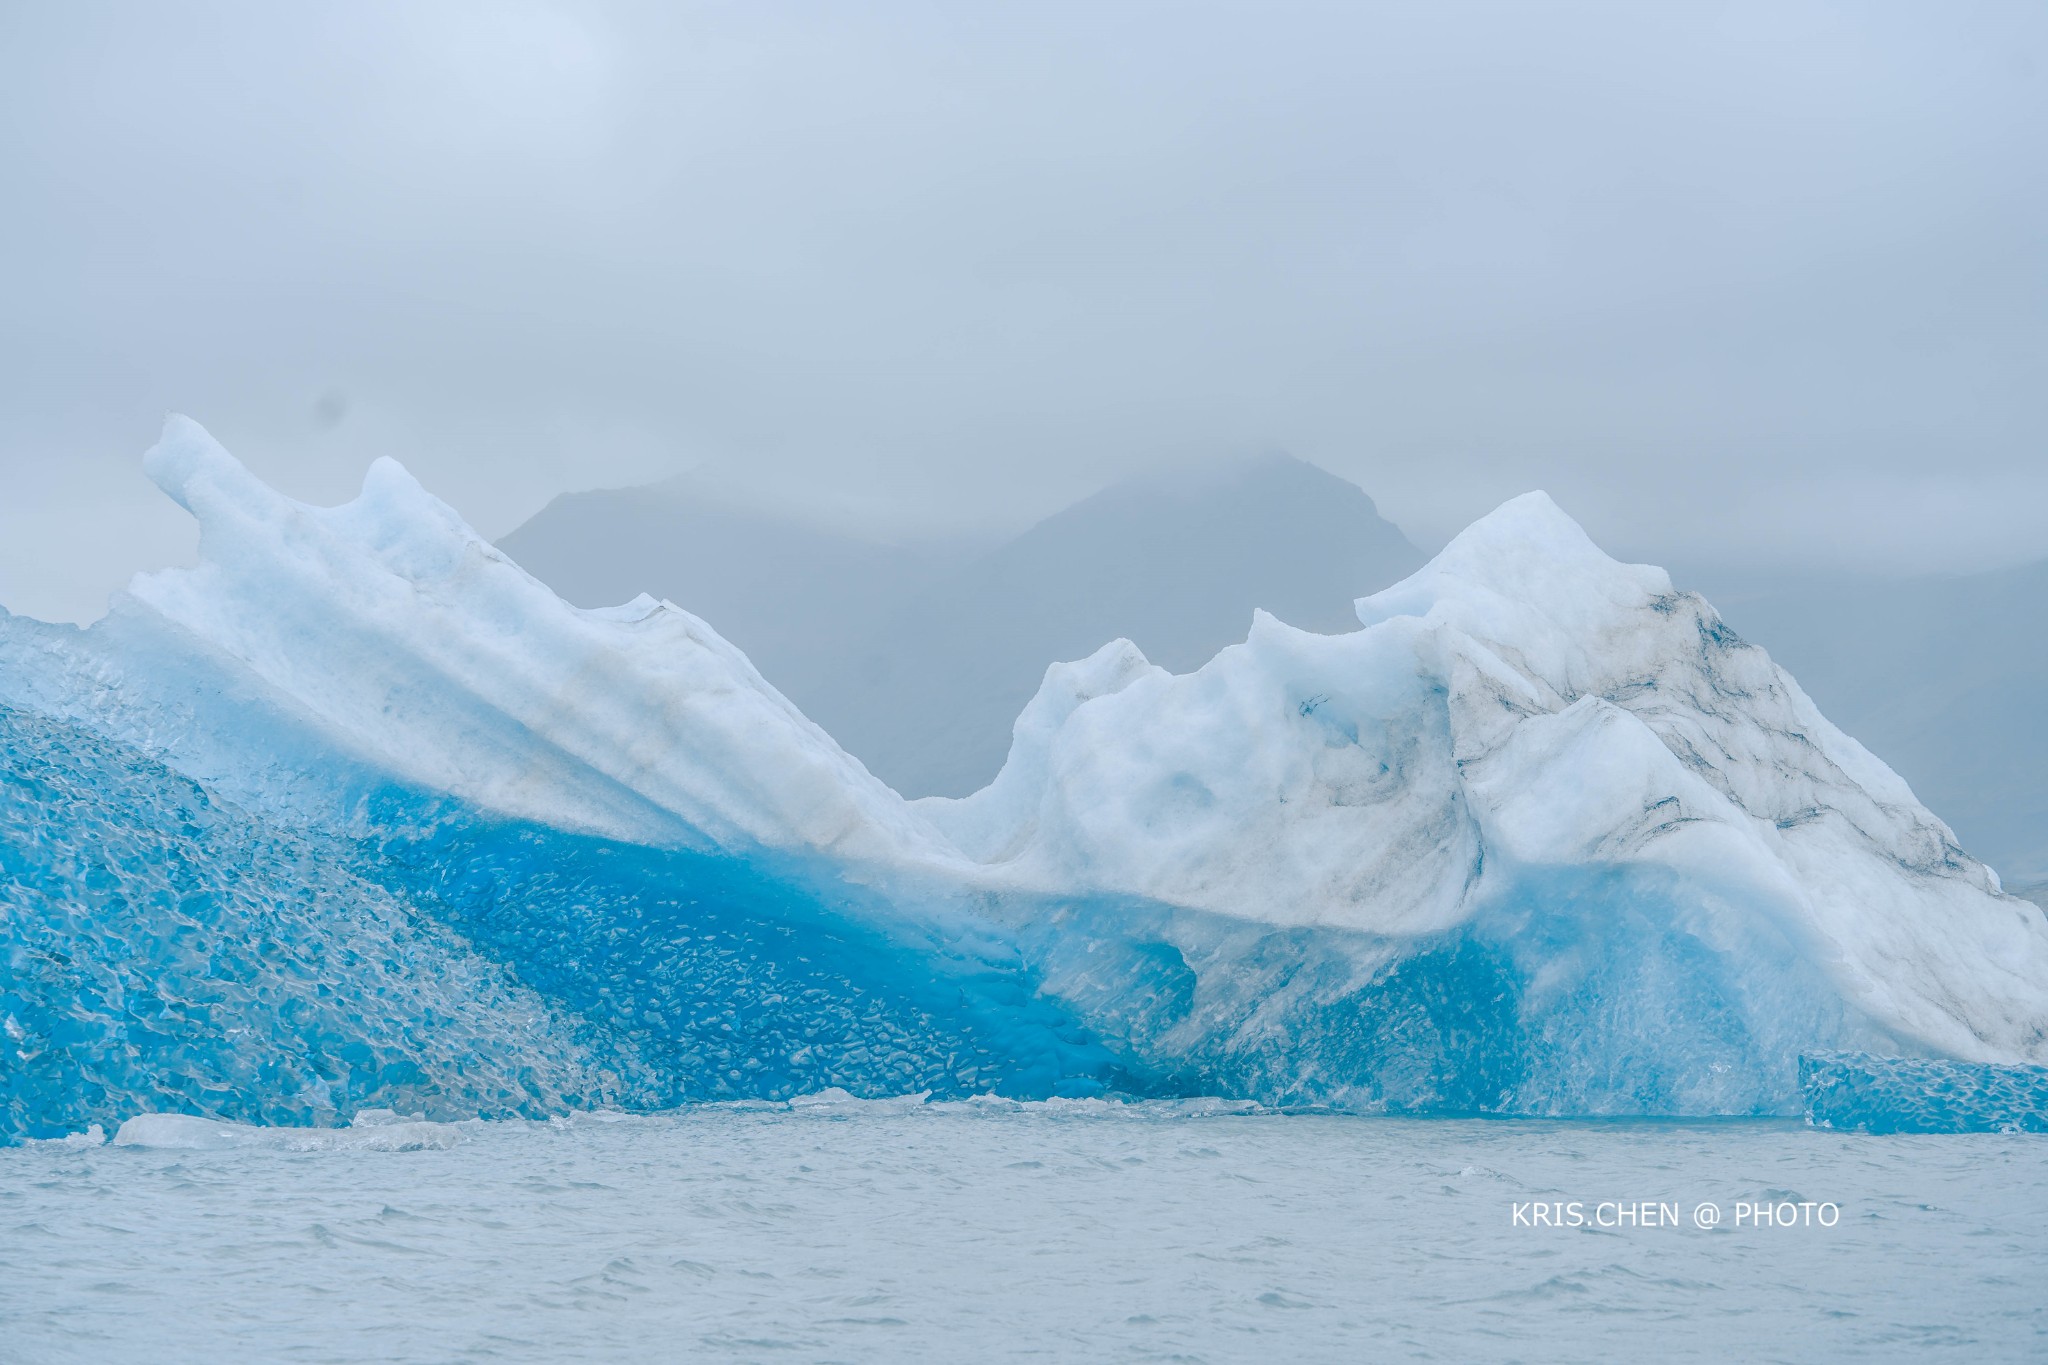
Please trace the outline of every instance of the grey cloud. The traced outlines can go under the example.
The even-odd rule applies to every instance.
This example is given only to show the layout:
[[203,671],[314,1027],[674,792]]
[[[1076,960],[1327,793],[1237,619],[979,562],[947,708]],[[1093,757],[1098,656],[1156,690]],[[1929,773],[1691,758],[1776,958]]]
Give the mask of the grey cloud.
[[1358,482],[1425,545],[1515,492],[1545,486],[1616,551],[1665,558],[1910,569],[1978,566],[2048,553],[2048,405],[2037,377],[2048,370],[2048,12],[2031,5],[959,6],[13,6],[0,20],[1,178],[12,187],[0,231],[9,319],[0,336],[0,603],[45,615],[86,615],[132,569],[190,552],[182,517],[143,484],[135,460],[165,409],[190,412],[281,488],[319,502],[346,498],[370,457],[391,453],[493,535],[561,490],[650,480],[707,461],[768,484],[804,483],[911,522],[1027,521],[1136,466],[1277,445]]

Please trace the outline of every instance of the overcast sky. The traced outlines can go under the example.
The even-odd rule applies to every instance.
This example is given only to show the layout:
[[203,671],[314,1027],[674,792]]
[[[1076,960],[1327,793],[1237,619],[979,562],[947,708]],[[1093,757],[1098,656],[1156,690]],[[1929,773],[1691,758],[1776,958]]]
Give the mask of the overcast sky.
[[137,461],[167,409],[195,416],[269,481],[309,501],[342,501],[375,455],[395,455],[489,535],[503,534],[560,490],[642,482],[707,462],[864,508],[892,530],[1028,520],[1141,465],[1281,447],[1355,480],[1426,547],[1511,494],[1544,486],[1615,551],[1709,562],[1964,569],[2048,554],[2048,4],[1903,3],[1136,5],[101,5],[3,0],[0,37],[0,604],[46,617],[91,617],[129,572],[191,553],[185,517],[144,481]]

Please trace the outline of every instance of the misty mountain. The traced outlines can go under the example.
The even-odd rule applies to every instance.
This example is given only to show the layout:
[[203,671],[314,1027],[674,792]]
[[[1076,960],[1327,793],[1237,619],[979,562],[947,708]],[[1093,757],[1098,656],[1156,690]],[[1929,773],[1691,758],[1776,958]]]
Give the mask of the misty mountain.
[[719,500],[685,483],[560,497],[500,543],[517,561],[573,603],[602,606],[645,591],[688,607],[749,652],[766,677],[877,774],[906,795],[964,795],[991,780],[1007,752],[1011,725],[1053,661],[1083,657],[1113,638],[1127,637],[1169,670],[1190,670],[1246,634],[1255,607],[1319,632],[1356,629],[1351,600],[1395,581],[1420,565],[1424,557],[1358,487],[1297,459],[1272,455],[1185,474],[1129,480],[1089,497],[1003,543],[968,552],[915,551],[877,544]]
[[1189,671],[1245,636],[1255,607],[1301,627],[1326,632],[1357,629],[1352,599],[1398,580],[1423,563],[1423,556],[1358,487],[1299,460],[1277,456],[1230,465],[1193,478],[1138,480],[1114,486],[1058,513],[888,609],[839,677],[791,677],[812,716],[905,795],[964,795],[986,784],[1002,766],[1014,718],[1038,688],[1048,662],[1084,657],[1109,640],[1129,637],[1154,661],[1173,671]]
[[1825,582],[1715,601],[1725,620],[1744,637],[1766,648],[1800,682],[1828,717],[1906,777],[1919,799],[1955,829],[1963,845],[2018,886],[2048,882],[2048,594],[2048,560],[2003,571],[1884,584]]
[[[948,552],[899,548],[742,505],[690,482],[561,497],[501,543],[521,564],[578,605],[606,605],[645,591],[685,604],[746,650],[766,676],[874,771],[907,795],[964,794],[986,783],[1002,764],[1011,724],[1052,661],[1077,658],[1122,635],[1170,670],[1189,671],[1244,635],[1254,606],[1310,630],[1353,630],[1352,600],[1417,568],[1423,557],[1358,488],[1300,460],[1273,457],[1112,486],[1002,543]],[[1731,571],[1692,575],[1727,621],[1788,668],[1832,720],[1899,771],[1969,849],[2022,888],[2048,880],[2048,561],[1998,572],[1885,583],[1841,577],[1776,582]]]
[[742,648],[765,676],[788,693],[785,678],[830,676],[824,661],[844,657],[849,640],[870,627],[879,609],[911,598],[963,556],[879,543],[749,505],[712,486],[681,478],[652,486],[563,494],[499,542],[499,547],[568,602],[585,607],[615,605],[644,592],[676,602],[701,617]]

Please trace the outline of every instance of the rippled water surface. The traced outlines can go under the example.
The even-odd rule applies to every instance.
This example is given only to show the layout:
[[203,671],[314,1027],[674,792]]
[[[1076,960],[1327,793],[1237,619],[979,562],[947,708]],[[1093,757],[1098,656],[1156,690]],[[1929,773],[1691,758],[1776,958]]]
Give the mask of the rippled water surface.
[[[0,1360],[157,1360],[1134,1360],[2048,1358],[2048,1140],[2037,1137],[1864,1138],[1775,1123],[1590,1125],[1251,1115],[1200,1105],[877,1103],[518,1123],[156,1133],[168,1146],[45,1144],[0,1151]],[[1836,1204],[1835,1226],[1734,1227],[1739,1203]],[[1597,1227],[1621,1216],[1601,1201],[1677,1205],[1679,1226]],[[1579,1202],[1587,1227],[1517,1226],[1516,1206]],[[1702,1202],[1724,1217],[1711,1232],[1693,1225]]]

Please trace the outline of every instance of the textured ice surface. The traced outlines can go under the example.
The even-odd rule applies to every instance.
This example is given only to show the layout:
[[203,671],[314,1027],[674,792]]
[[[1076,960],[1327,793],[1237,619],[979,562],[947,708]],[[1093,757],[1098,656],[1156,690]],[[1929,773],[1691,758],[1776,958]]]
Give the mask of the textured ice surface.
[[[1561,869],[1524,880],[1514,898],[1487,908],[1459,931],[1416,941],[1329,928],[1272,926],[1130,899],[1042,901],[1017,931],[1044,984],[1141,1071],[1171,1078],[1184,1091],[1242,1095],[1270,1104],[1401,1112],[1573,1115],[1798,1113],[1797,1055],[1817,1044],[1891,1049],[1894,1041],[1848,1010],[1817,967],[1789,951],[1772,926],[1724,903],[1702,908],[1695,889],[1656,869]],[[1703,941],[1695,920],[1708,910],[1724,915],[1719,942]]]
[[1800,1059],[1800,1078],[1806,1096],[1808,1121],[1817,1126],[1877,1134],[2003,1132],[2048,1133],[2048,1066],[2003,1066],[1938,1059],[1916,1059],[1854,1054],[1818,1054]]
[[[566,1096],[638,1107],[844,1089],[856,1094],[1224,1093],[1268,1103],[1443,1113],[1798,1114],[1800,1054],[1848,1050],[2011,1063],[2041,1059],[2048,1022],[2048,917],[2000,890],[1890,771],[1824,720],[1790,679],[1654,568],[1616,564],[1541,494],[1515,500],[1467,531],[1413,578],[1358,605],[1363,631],[1324,637],[1259,614],[1248,639],[1186,676],[1155,668],[1125,641],[1049,670],[994,784],[965,800],[904,803],[795,710],[705,623],[663,602],[586,612],[563,604],[386,461],[346,507],[309,509],[265,488],[182,418],[147,459],[151,474],[202,521],[202,564],[145,577],[89,632],[0,617],[0,702],[14,707],[12,895],[29,908],[5,943],[21,1065],[5,1074],[16,1137],[167,1107],[222,1121],[344,1119],[364,1105],[440,1113],[535,1112]],[[189,828],[180,802],[221,813]]]
[[454,822],[370,845],[279,824],[231,807],[135,750],[49,718],[0,706],[0,1141],[50,1136],[155,1110],[266,1124],[333,1122],[379,1106],[445,1117],[546,1113],[593,1102],[655,1108],[697,1099],[774,1098],[841,1085],[865,1094],[1090,1094],[1126,1077],[1058,1006],[1040,997],[1014,946],[992,930],[939,937],[929,923],[904,924],[804,885],[798,875],[745,860],[623,845],[508,822]]
[[268,490],[194,423],[174,417],[144,463],[151,476],[202,523],[201,565],[137,577],[128,603],[183,634],[160,633],[155,668],[228,667],[338,751],[407,782],[503,814],[641,842],[812,847],[850,858],[938,853],[937,842],[903,803],[763,680],[742,653],[687,611],[647,598],[599,611],[572,608],[491,546],[389,459],[372,465],[358,500],[336,509],[309,508]]
[[342,846],[304,832],[282,830],[214,801],[202,788],[134,751],[45,718],[0,706],[0,1142],[60,1135],[99,1121],[110,1128],[138,1111],[177,1109],[255,1123],[317,1123],[374,1104],[451,1116],[544,1112],[595,1099],[604,1081],[540,999],[356,871]]
[[532,989],[593,1024],[629,1081],[620,1098],[637,1107],[661,1107],[689,1100],[778,1099],[838,1086],[868,1097],[925,1091],[947,1097],[990,1091],[1027,1096],[1095,1094],[1110,1082],[1138,1085],[1061,1005],[1040,995],[1036,974],[1008,934],[961,915],[905,918],[869,890],[807,878],[799,867],[768,860],[616,844],[532,826],[480,823],[445,827],[430,838],[393,841],[379,849],[383,875]]

